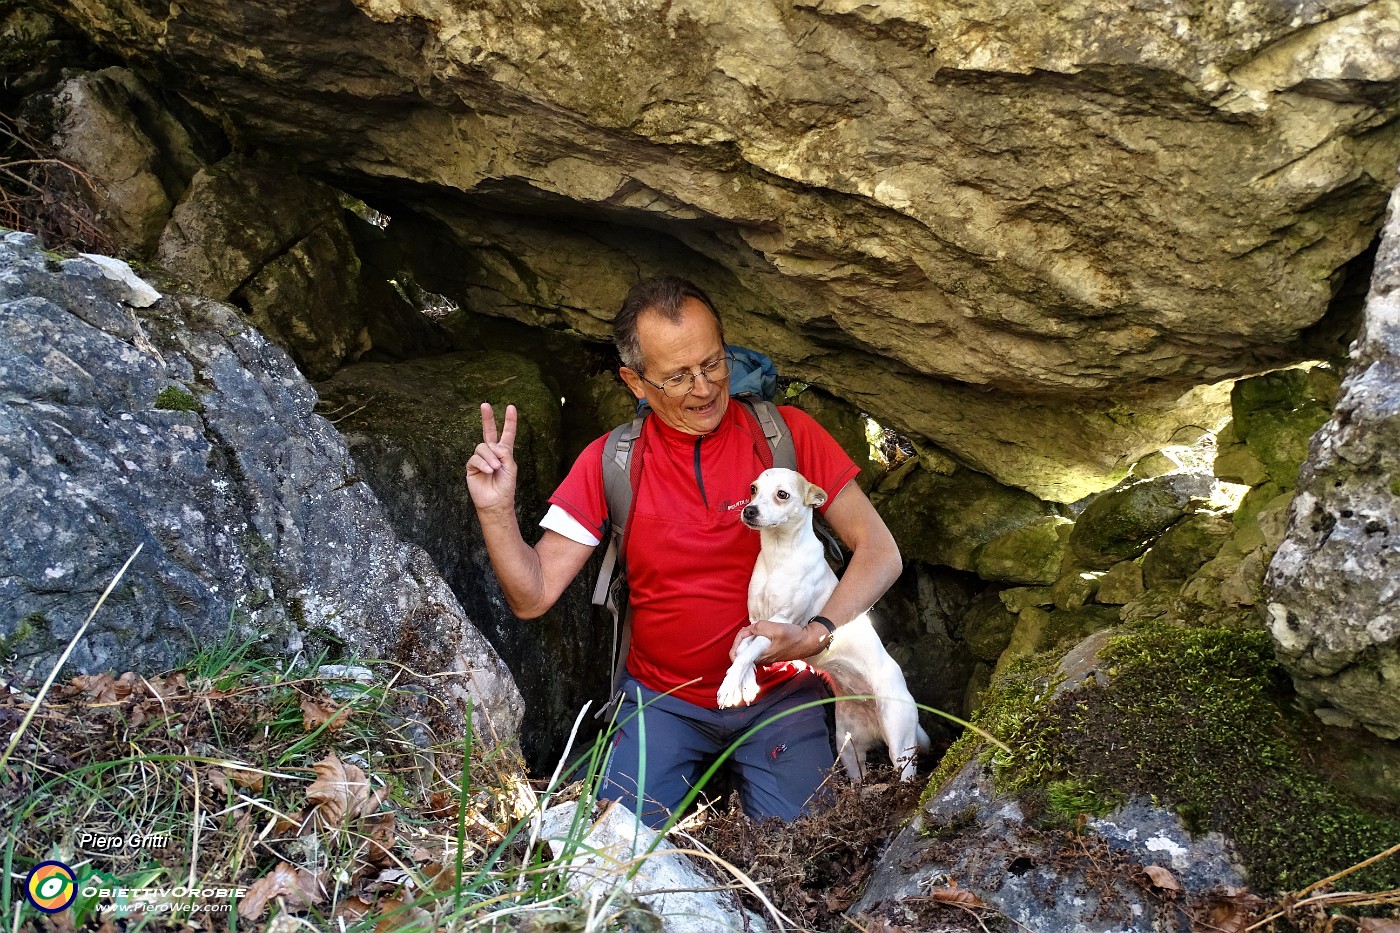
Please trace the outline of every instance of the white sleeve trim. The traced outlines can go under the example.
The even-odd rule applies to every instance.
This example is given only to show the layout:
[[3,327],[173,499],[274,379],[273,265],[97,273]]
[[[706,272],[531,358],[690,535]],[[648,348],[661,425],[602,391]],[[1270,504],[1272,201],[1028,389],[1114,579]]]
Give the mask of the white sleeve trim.
[[573,541],[590,546],[597,546],[601,540],[565,510],[557,505],[551,505],[546,514],[539,524],[547,530],[552,530]]

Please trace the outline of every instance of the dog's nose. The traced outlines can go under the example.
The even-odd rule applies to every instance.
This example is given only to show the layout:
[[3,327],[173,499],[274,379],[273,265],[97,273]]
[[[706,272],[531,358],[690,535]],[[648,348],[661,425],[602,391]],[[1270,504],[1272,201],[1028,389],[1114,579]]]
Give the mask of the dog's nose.
[[758,515],[758,508],[752,504],[743,508],[742,516],[745,521],[752,521],[756,519]]

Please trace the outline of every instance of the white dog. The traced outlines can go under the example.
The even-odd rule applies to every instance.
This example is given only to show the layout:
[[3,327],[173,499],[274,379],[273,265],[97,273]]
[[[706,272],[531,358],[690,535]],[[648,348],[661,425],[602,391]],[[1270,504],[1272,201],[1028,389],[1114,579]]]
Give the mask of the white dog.
[[[825,561],[823,546],[813,531],[813,509],[826,502],[826,493],[793,470],[777,468],[764,471],[751,486],[751,500],[742,513],[742,522],[760,532],[761,548],[748,591],[748,611],[751,621],[769,620],[802,625],[819,613],[837,584],[837,577]],[[861,780],[867,750],[882,737],[903,780],[914,778],[916,751],[928,749],[928,738],[918,723],[917,711],[899,665],[887,654],[866,613],[838,628],[821,653],[805,661],[826,676],[838,698],[873,694],[874,700],[840,699],[834,711],[842,764],[855,782]],[[752,636],[743,640],[718,692],[718,705],[723,708],[752,703],[758,693],[754,663],[772,644],[767,637]]]

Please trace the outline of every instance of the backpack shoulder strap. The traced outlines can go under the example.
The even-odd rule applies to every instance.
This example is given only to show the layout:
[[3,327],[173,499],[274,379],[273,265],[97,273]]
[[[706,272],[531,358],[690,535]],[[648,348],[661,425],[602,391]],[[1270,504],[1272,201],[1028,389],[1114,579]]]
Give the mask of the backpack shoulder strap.
[[591,600],[592,604],[607,607],[613,619],[612,659],[613,667],[609,699],[595,714],[595,718],[612,717],[620,699],[620,684],[625,668],[631,640],[631,614],[624,593],[626,574],[624,551],[625,536],[638,477],[633,475],[633,453],[647,414],[643,413],[631,422],[618,426],[611,431],[604,445],[602,464],[604,489],[609,518],[608,543]]
[[773,454],[773,466],[796,470],[797,466],[795,447],[792,435],[776,404],[768,400],[759,398],[744,398],[744,402],[752,411]]
[[593,605],[606,605],[611,584],[619,563],[622,559],[621,546],[626,524],[630,514],[633,490],[630,474],[631,458],[636,441],[640,436],[646,415],[642,414],[632,421],[615,427],[609,434],[604,446],[602,457],[603,483],[609,518],[609,541],[592,598]]

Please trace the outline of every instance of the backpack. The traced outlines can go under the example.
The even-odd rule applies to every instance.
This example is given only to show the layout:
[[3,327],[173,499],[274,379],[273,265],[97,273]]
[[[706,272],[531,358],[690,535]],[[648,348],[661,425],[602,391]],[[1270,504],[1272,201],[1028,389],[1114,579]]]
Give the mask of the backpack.
[[[638,405],[638,415],[633,421],[615,427],[609,434],[603,450],[603,478],[609,517],[608,543],[592,597],[593,605],[606,606],[613,618],[613,671],[608,703],[601,707],[595,718],[610,717],[621,699],[620,685],[631,643],[631,613],[627,606],[626,567],[622,558],[633,500],[639,484],[643,465],[634,461],[632,454],[650,410],[643,399]],[[725,346],[731,358],[730,397],[744,406],[750,416],[750,429],[760,433],[766,443],[756,445],[765,469],[772,467],[798,468],[792,435],[772,399],[776,394],[776,370],[768,356],[744,347]]]

